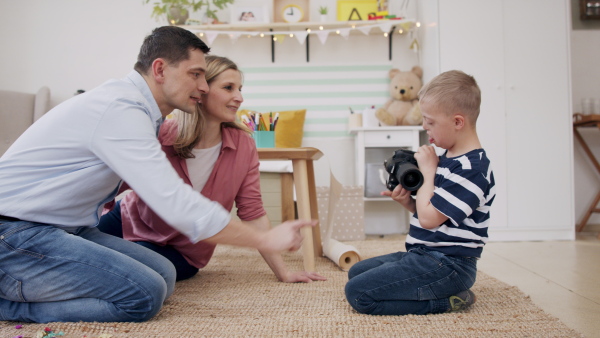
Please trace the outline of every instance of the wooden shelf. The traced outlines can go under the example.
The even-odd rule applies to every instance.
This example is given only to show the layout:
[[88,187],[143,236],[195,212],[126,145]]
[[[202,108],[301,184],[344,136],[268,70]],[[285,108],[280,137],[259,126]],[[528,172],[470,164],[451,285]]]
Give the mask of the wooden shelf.
[[575,128],[580,127],[588,127],[593,126],[600,127],[600,115],[584,115],[580,113],[574,113],[573,116],[573,125]]
[[[265,35],[273,35],[283,33],[305,31],[310,30],[305,39],[306,53],[306,61],[309,62],[310,35],[321,30],[325,30],[330,31],[340,29],[351,29],[349,35],[365,34],[358,30],[362,27],[374,26],[369,30],[368,34],[383,34],[387,33],[388,43],[388,50],[389,60],[392,60],[392,39],[393,35],[405,35],[416,25],[414,20],[402,19],[404,20],[372,20],[333,22],[310,22],[288,23],[272,22],[274,23],[258,23],[252,22],[239,24],[221,24],[199,25],[184,25],[178,26],[196,33],[218,32],[227,33],[234,33],[251,32],[255,34],[261,33]],[[275,44],[273,38],[271,41],[271,56],[272,62],[275,62]],[[383,24],[389,24],[389,26],[382,27]]]
[[579,0],[580,14],[580,20],[600,20],[600,1],[596,0]]
[[[392,26],[405,25],[414,25],[414,20],[364,20],[362,21],[319,22],[279,23],[281,22],[265,23],[260,23],[226,24],[194,25],[185,25],[179,26],[188,30],[207,31],[242,31],[246,32],[277,31],[296,31],[310,29],[312,31],[349,28],[356,28],[389,22]],[[375,26],[369,34],[380,34],[385,33],[379,27]],[[408,30],[404,29],[404,35]],[[358,30],[356,33],[360,33]]]

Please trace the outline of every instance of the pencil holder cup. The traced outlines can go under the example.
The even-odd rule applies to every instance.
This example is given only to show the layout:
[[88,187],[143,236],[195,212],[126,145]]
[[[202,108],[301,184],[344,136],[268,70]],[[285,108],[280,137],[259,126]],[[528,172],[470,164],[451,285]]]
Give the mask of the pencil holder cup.
[[275,132],[273,131],[254,131],[252,135],[256,143],[257,148],[271,148],[275,147]]
[[354,128],[358,128],[362,127],[363,123],[362,124],[363,120],[362,114],[359,113],[355,114],[350,114],[349,119],[349,127],[350,129]]

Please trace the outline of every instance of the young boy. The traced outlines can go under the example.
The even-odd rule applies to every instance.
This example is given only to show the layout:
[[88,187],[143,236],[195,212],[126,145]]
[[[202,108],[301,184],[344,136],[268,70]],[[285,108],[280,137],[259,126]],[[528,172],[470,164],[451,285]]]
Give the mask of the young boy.
[[420,147],[415,156],[425,181],[414,198],[400,184],[392,191],[381,192],[398,202],[414,214],[406,240],[406,252],[399,252],[372,258],[355,264],[349,271],[349,280],[345,289],[347,299],[353,308],[360,313],[379,315],[397,315],[439,313],[462,310],[474,303],[477,298],[470,289],[476,280],[476,263],[488,238],[489,210],[495,195],[494,179],[489,160],[481,146],[476,130],[476,121],[479,114],[481,98],[480,90],[474,78],[460,71],[453,70],[440,74],[423,87],[419,93],[424,128],[429,136],[429,142],[446,151],[438,157],[433,146],[425,145]]

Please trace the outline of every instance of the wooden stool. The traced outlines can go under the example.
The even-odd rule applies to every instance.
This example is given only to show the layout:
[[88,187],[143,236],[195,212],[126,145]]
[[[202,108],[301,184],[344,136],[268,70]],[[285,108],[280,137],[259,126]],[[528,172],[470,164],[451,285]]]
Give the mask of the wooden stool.
[[[258,148],[259,160],[291,160],[293,167],[293,173],[281,173],[282,185],[282,220],[284,221],[294,217],[293,200],[293,194],[291,190],[291,181],[295,185],[297,199],[298,219],[309,220],[319,220],[314,172],[313,161],[322,157],[323,153],[316,148],[304,147],[302,148]],[[302,247],[304,266],[305,271],[315,271],[315,257],[323,255],[320,231],[318,223],[314,228],[306,227],[301,230],[304,240]]]
[[294,181],[293,178],[293,172],[280,172],[281,184],[281,218],[282,222],[296,219],[297,216],[296,211],[293,188]]
[[[583,115],[576,113],[573,117],[573,128],[575,137],[580,143],[584,151],[594,166],[597,172],[600,173],[600,164],[579,132],[577,127],[593,127],[600,128],[600,115]],[[592,213],[600,213],[600,208],[598,208],[598,204],[600,201],[600,191],[599,191],[588,209],[579,225],[577,226],[576,231],[581,232],[591,217]],[[600,240],[600,233],[598,237]]]

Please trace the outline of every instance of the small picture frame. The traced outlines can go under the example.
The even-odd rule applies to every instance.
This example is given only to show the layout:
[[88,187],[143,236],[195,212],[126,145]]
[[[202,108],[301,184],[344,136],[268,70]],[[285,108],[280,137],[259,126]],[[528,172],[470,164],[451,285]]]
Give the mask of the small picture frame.
[[229,6],[230,10],[230,18],[231,24],[259,23],[266,23],[270,22],[269,17],[267,10],[267,6],[258,4],[256,5],[235,5]]

